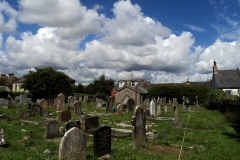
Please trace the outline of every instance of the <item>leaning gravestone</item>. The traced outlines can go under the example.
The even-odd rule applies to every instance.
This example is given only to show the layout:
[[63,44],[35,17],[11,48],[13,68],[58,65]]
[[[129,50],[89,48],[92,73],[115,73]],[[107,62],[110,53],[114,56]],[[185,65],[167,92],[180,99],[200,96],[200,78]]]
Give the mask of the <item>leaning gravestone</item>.
[[61,112],[64,111],[64,107],[65,97],[63,93],[60,93],[57,98],[57,103],[56,101],[57,105],[56,108],[57,106],[57,112]]
[[141,147],[142,143],[146,143],[146,130],[145,126],[146,122],[146,118],[143,112],[142,106],[138,105],[135,110],[134,113],[134,115],[132,121],[132,131],[133,145],[133,149],[139,149]]
[[122,115],[123,109],[123,105],[122,104],[118,104],[117,109],[117,115],[120,116]]
[[60,125],[58,121],[54,120],[53,121],[49,121],[46,125],[46,127],[44,137],[46,139],[51,139],[60,137],[60,133],[59,131]]
[[37,112],[37,114],[40,110],[40,105],[38,104],[32,104],[30,107],[30,111],[35,112]]
[[94,138],[94,155],[98,157],[100,157],[106,154],[111,153],[111,127],[106,126],[102,126],[94,130],[93,136]]
[[20,97],[20,104],[24,104],[27,103],[27,95],[25,94],[21,94]]
[[74,122],[69,122],[65,123],[65,127],[66,131],[67,131],[72,128],[75,127],[80,129],[81,128],[81,124],[80,121],[72,121]]
[[41,109],[43,110],[47,110],[48,108],[48,101],[47,100],[43,98],[42,100],[41,98],[40,105]]
[[83,113],[81,109],[81,102],[77,101],[75,101],[74,104],[74,115],[79,115]]
[[87,141],[85,136],[81,130],[79,128],[73,127],[64,134],[64,136],[63,136],[59,146],[59,160],[85,160],[87,155]]
[[112,111],[113,104],[114,100],[114,97],[110,96],[108,99],[107,104],[106,111]]
[[73,96],[69,96],[68,99],[68,106],[70,110],[74,110],[74,97]]

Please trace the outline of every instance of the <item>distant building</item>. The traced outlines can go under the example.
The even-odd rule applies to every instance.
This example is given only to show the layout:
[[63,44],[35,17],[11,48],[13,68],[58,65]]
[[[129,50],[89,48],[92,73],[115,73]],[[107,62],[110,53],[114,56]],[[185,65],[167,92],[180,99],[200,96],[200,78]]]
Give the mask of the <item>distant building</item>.
[[6,83],[5,87],[7,87],[7,90],[11,91],[12,89],[12,84],[20,78],[18,78],[12,73],[7,74],[9,75],[3,74],[1,74],[2,79],[3,78],[6,78]]
[[238,68],[234,70],[218,70],[218,67],[216,62],[214,60],[213,70],[212,81],[211,88],[212,90],[221,89],[227,93],[233,95],[238,95],[238,89],[240,89],[240,72],[239,68]]
[[115,86],[112,90],[111,92],[111,96],[115,96],[115,102],[119,102],[119,103],[123,102],[124,104],[131,100],[132,101],[136,104],[141,104],[142,100],[142,98],[143,94],[147,94],[147,90],[144,88],[147,88],[148,85],[150,85],[150,82],[149,82],[144,79],[129,79],[125,80],[120,80]]

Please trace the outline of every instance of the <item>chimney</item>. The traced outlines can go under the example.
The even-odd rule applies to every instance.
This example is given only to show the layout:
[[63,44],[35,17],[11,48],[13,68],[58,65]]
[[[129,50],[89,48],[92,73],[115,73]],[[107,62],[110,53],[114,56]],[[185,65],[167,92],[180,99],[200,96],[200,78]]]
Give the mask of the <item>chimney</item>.
[[13,80],[14,78],[14,74],[13,73],[9,73],[8,76],[9,79]]
[[189,79],[187,79],[186,84],[187,85],[191,84],[190,83]]
[[128,78],[127,81],[127,85],[130,86],[130,78]]
[[214,62],[213,69],[213,74],[218,74],[218,69],[216,61],[212,61]]

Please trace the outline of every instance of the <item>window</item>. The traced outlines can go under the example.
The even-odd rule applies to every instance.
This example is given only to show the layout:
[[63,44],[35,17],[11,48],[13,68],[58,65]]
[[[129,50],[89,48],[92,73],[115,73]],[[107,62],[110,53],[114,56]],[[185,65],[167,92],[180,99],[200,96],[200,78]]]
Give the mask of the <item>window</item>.
[[225,92],[229,95],[231,95],[232,90],[225,90]]

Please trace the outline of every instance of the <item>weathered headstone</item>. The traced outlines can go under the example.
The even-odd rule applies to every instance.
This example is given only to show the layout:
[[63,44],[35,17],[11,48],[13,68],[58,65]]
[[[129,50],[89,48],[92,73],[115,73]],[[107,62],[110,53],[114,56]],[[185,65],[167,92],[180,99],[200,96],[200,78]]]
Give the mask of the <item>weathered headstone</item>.
[[94,155],[98,157],[100,157],[106,154],[111,153],[111,127],[106,126],[102,126],[94,130],[93,137],[94,135]]
[[146,108],[149,108],[150,106],[150,100],[151,99],[147,98],[145,104]]
[[87,102],[88,98],[87,94],[86,96],[85,94],[83,101],[83,102]]
[[98,99],[97,101],[96,99],[96,106],[97,108],[101,108],[103,103],[102,99]]
[[41,109],[43,110],[47,110],[48,108],[48,101],[47,100],[43,98],[42,100],[41,98],[40,105]]
[[79,128],[73,127],[64,134],[64,136],[63,136],[59,146],[59,160],[85,160],[87,155],[87,141],[85,136],[81,130]]
[[161,108],[160,103],[157,107],[157,116],[160,116],[161,114]]
[[42,109],[40,109],[40,105],[38,104],[32,104],[30,107],[30,111],[35,112],[39,113],[38,112]]
[[114,97],[110,96],[108,99],[107,104],[106,111],[112,111],[113,104],[114,100]]
[[154,117],[156,116],[155,108],[155,104],[153,99],[150,104],[150,115]]
[[165,113],[169,113],[170,109],[169,110],[169,106],[165,106],[164,109]]
[[97,128],[99,125],[99,117],[97,116],[92,116],[90,117],[86,117],[85,120],[85,129],[84,127],[85,131],[87,131],[92,128]]
[[83,113],[81,109],[81,102],[77,101],[75,101],[74,104],[74,115],[78,115]]
[[66,122],[70,120],[71,118],[71,112],[67,111],[61,111],[63,112],[59,112],[59,121],[62,122]]
[[73,96],[69,96],[68,99],[68,106],[70,110],[74,110],[74,97]]
[[146,118],[144,114],[143,115],[143,110],[141,106],[139,105],[135,108],[134,115],[132,121],[132,131],[133,145],[133,149],[139,149],[143,143],[146,143],[146,130],[145,126],[146,122]]
[[19,118],[22,119],[31,117],[32,114],[31,111],[24,111],[20,113]]
[[20,104],[26,104],[27,102],[27,95],[25,94],[21,94],[20,97]]
[[81,128],[81,124],[80,121],[72,121],[74,122],[69,122],[65,123],[65,127],[66,131],[67,131],[72,128],[75,127],[80,129]]
[[58,121],[54,120],[50,121],[46,124],[46,127],[44,137],[46,139],[51,139],[60,137],[60,133],[59,131],[60,125]]
[[9,103],[11,102],[7,99],[0,99],[0,104],[7,105],[11,104]]
[[117,109],[117,115],[120,116],[122,115],[123,110],[123,106],[120,104],[118,104]]
[[63,93],[60,93],[57,98],[57,112],[61,112],[64,111],[64,106],[65,102],[64,104],[65,100],[65,97]]
[[54,101],[55,100],[51,99],[46,100],[48,101],[48,106],[53,106],[54,102]]
[[49,117],[50,115],[50,111],[48,110],[41,110],[38,112],[38,116],[41,117]]

